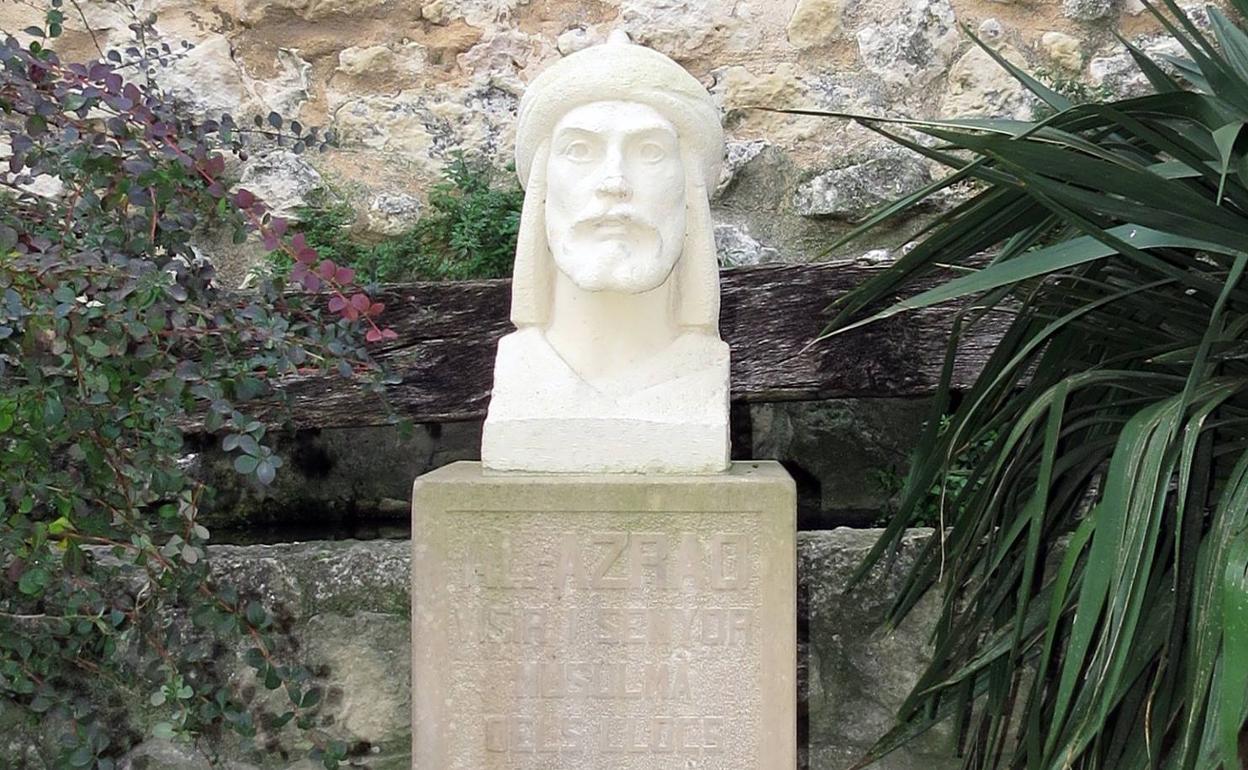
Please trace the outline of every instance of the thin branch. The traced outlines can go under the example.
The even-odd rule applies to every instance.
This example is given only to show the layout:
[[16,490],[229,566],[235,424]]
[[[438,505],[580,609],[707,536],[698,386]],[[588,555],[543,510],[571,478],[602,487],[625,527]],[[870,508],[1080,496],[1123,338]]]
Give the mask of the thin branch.
[[78,1],[79,0],[69,0],[74,7],[83,23],[84,27],[89,34],[96,49],[101,59],[107,58],[99,43],[96,34],[94,30],[88,21]]

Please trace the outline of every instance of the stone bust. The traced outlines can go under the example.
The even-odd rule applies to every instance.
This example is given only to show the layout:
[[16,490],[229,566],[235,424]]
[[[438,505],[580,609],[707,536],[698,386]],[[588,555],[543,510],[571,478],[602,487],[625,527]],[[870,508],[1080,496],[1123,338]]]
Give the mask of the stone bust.
[[511,319],[518,330],[500,340],[495,366],[494,387],[483,436],[482,465],[491,470],[603,473],[716,473],[728,467],[729,351],[718,332],[719,288],[708,192],[718,178],[724,138],[717,110],[701,84],[668,57],[633,43],[620,31],[604,44],[569,55],[543,71],[525,91],[517,121],[516,166],[525,192],[513,281]]

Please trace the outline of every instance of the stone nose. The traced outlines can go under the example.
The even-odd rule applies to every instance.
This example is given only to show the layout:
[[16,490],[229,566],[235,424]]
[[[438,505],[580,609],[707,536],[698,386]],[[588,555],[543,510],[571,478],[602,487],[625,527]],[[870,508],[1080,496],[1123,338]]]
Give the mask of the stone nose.
[[603,175],[598,184],[598,191],[600,195],[619,200],[627,200],[631,195],[631,186],[623,174],[614,170]]
[[616,200],[625,200],[632,195],[631,184],[626,173],[623,149],[614,143],[609,143],[607,150],[598,171],[601,175],[598,181],[597,190],[600,196]]

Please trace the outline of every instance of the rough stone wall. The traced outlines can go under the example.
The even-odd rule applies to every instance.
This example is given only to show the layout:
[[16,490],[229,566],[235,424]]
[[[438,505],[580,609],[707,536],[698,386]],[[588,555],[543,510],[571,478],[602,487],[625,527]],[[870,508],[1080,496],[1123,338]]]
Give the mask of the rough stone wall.
[[[352,751],[348,766],[376,770],[410,768],[411,691],[410,687],[409,542],[377,540],[254,546],[214,546],[210,551],[213,569],[247,594],[259,596],[273,608],[287,642],[313,670],[326,693],[316,726],[333,738],[346,740]],[[924,600],[901,627],[889,632],[881,627],[887,609],[930,530],[912,530],[894,560],[872,571],[854,591],[847,593],[848,581],[880,531],[839,529],[798,535],[798,770],[844,770],[891,726],[891,717],[928,662],[927,636],[938,616],[934,595]],[[240,752],[230,739],[193,746],[152,738],[149,726],[159,718],[146,706],[150,693],[137,689],[126,696],[116,719],[117,728],[140,742],[119,764],[120,770],[209,770],[208,753],[219,752],[226,770],[312,770],[320,765],[303,758],[310,744],[291,725],[279,730],[265,729],[255,742],[270,752],[263,759]],[[0,768],[45,769],[50,737],[39,725],[8,720],[0,712]],[[960,765],[953,755],[951,730],[936,729],[872,767],[878,770],[952,770]],[[221,670],[232,671],[245,697],[274,698],[272,707],[280,712],[282,700],[259,685],[236,651],[219,650]]]
[[[266,113],[272,109],[306,124],[337,128],[342,146],[316,158],[275,151],[239,169],[246,185],[286,208],[318,186],[331,185],[347,194],[360,213],[359,229],[376,234],[397,232],[419,215],[423,194],[456,149],[484,153],[503,164],[511,157],[514,111],[525,84],[549,61],[603,39],[616,26],[677,60],[706,84],[721,106],[729,138],[728,163],[714,203],[721,257],[728,264],[817,259],[831,240],[875,205],[930,181],[935,168],[849,121],[781,114],[762,109],[803,108],[906,117],[993,115],[1030,116],[1035,105],[959,27],[964,26],[1009,59],[1053,82],[1106,94],[1136,93],[1145,82],[1113,35],[1116,30],[1152,52],[1176,52],[1137,0],[133,0],[139,15],[155,12],[166,39],[194,43],[191,52],[159,75],[170,89],[205,112]],[[116,0],[83,0],[81,6],[101,48],[128,45],[130,14]],[[853,244],[837,256],[885,260],[922,218],[920,213],[870,244]],[[72,12],[58,47],[69,55],[92,55],[96,45]],[[39,14],[26,3],[0,2],[0,29],[16,32]]]

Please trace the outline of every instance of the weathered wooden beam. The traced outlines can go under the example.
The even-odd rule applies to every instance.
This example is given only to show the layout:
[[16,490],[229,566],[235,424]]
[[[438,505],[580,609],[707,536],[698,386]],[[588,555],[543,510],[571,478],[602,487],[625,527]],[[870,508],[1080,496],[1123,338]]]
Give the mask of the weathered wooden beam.
[[[869,277],[876,268],[832,263],[805,265],[773,265],[723,270],[721,333],[732,349],[732,390],[734,401],[802,400],[841,397],[917,396],[932,392],[938,383],[951,315],[945,308],[919,311],[811,345],[829,320],[828,303]],[[386,389],[389,402],[401,416],[420,422],[442,422],[482,418],[488,405],[496,340],[509,331],[510,281],[484,281],[392,285],[375,297],[386,304],[385,321],[399,333],[398,339],[374,348],[376,357],[402,380]],[[293,413],[265,410],[259,417],[276,422],[288,415],[297,427],[344,427],[386,423],[388,414],[376,396],[340,377],[326,374],[289,382]],[[966,339],[960,351],[954,384],[964,388],[973,380],[1000,334],[1000,325],[987,327]]]

